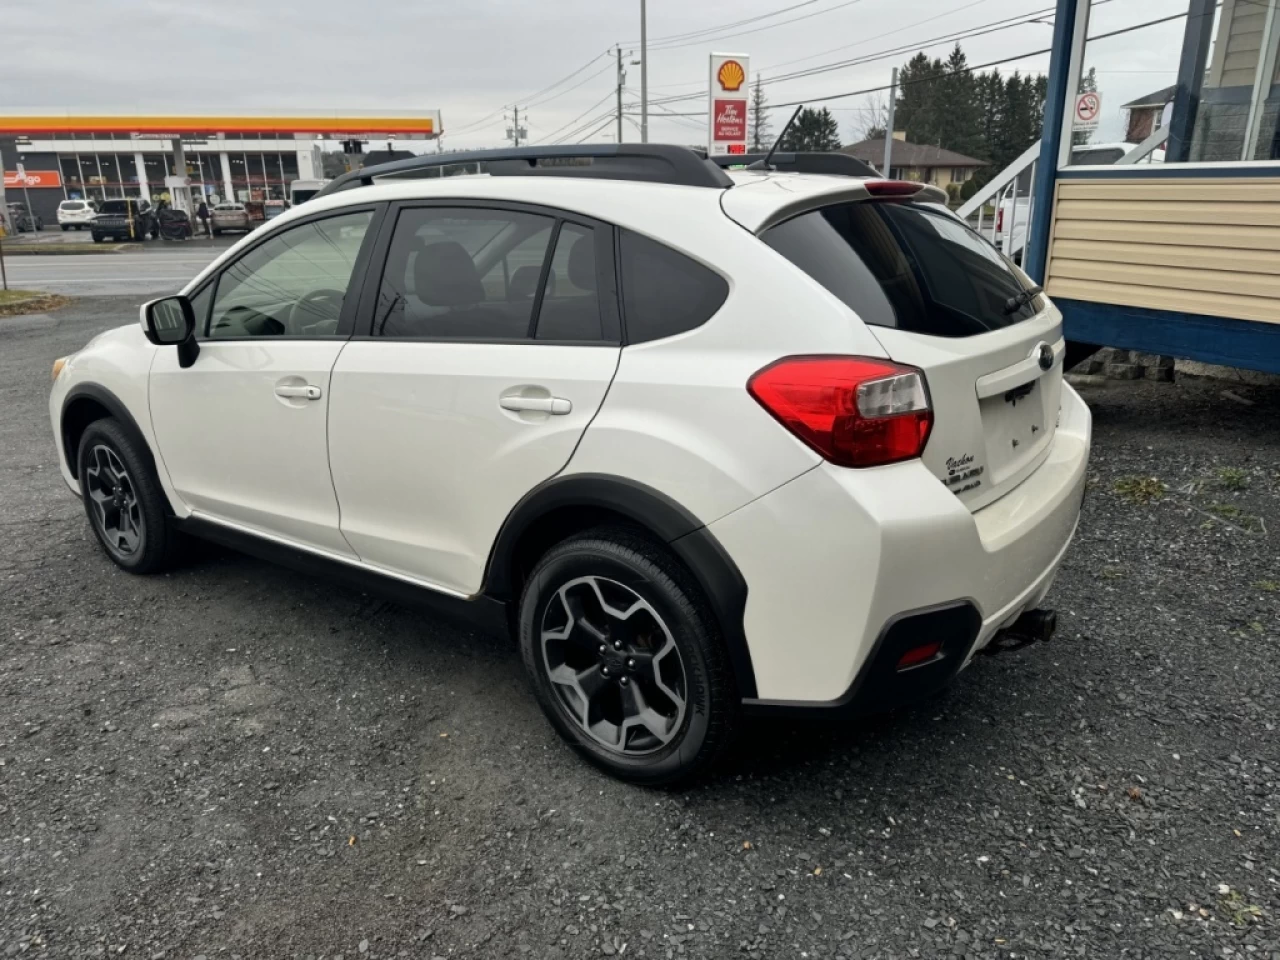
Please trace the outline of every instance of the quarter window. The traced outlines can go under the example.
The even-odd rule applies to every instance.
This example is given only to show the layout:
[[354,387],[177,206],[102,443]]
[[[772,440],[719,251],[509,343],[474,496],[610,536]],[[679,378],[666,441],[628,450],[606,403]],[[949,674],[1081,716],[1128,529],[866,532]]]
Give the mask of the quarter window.
[[668,337],[694,329],[705,323],[723,304],[728,294],[728,284],[720,275],[678,252],[637,234],[624,230],[621,234],[621,269],[625,328],[628,342],[637,343]]
[[337,336],[343,303],[362,244],[373,216],[370,210],[310,222],[283,230],[248,252],[219,275],[213,301],[208,333],[211,338],[236,338],[266,336],[288,336],[312,338]]

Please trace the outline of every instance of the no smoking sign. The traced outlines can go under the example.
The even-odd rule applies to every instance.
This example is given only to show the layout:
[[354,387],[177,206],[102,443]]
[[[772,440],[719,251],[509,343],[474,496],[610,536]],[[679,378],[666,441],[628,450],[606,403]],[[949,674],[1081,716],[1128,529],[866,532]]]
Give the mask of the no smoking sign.
[[1101,95],[1096,92],[1086,92],[1078,95],[1075,102],[1074,119],[1074,127],[1078,130],[1089,130],[1097,127],[1101,108]]

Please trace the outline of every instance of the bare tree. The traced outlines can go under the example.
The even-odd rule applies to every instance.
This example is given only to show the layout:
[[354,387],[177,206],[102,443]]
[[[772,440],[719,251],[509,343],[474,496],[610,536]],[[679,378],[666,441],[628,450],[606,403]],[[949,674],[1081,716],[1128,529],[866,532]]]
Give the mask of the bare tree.
[[862,107],[857,107],[852,127],[855,141],[881,139],[886,136],[886,130],[888,119],[888,101],[883,91],[878,91],[865,96]]
[[767,98],[762,88],[761,79],[757,77],[750,99],[750,112],[751,148],[753,152],[760,152],[766,150],[772,145],[770,116],[769,118]]

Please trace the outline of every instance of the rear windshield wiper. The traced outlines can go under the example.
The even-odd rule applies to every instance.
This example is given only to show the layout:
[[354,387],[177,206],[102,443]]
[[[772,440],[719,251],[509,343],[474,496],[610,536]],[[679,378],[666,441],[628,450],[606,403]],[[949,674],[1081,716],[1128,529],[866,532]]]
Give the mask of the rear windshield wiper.
[[1008,315],[1014,313],[1023,306],[1029,303],[1036,297],[1044,292],[1044,288],[1039,285],[1035,285],[1007,299],[1004,308],[1004,314]]

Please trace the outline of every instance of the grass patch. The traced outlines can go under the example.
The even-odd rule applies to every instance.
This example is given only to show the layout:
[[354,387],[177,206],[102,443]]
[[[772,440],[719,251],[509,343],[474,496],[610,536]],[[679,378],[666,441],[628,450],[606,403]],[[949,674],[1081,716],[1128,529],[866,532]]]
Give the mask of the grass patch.
[[0,291],[0,318],[35,313],[45,313],[63,306],[70,302],[70,298],[36,291],[16,290],[12,289],[7,291]]
[[1280,582],[1272,580],[1260,580],[1253,583],[1252,587],[1263,592],[1272,593],[1280,592]]
[[1215,502],[1210,504],[1207,509],[1212,513],[1218,516],[1230,519],[1235,519],[1245,514],[1240,508],[1232,504],[1219,503]]
[[1135,504],[1145,504],[1162,499],[1166,491],[1166,485],[1157,478],[1147,477],[1126,476],[1119,478],[1115,481],[1114,488],[1115,493]]
[[1235,467],[1222,467],[1217,470],[1216,474],[1219,485],[1228,490],[1239,491],[1246,489],[1249,484],[1249,476],[1246,470]]
[[5,257],[18,256],[51,255],[113,254],[119,251],[126,244],[118,243],[66,242],[15,243],[4,243],[3,253]]
[[40,296],[39,292],[33,291],[14,289],[0,290],[0,307],[6,306]]
[[1206,511],[1213,518],[1250,534],[1265,533],[1265,525],[1261,518],[1248,513],[1235,505],[1215,502],[1208,505]]
[[1111,580],[1122,579],[1127,576],[1127,571],[1121,566],[1105,566],[1100,569],[1100,573],[1103,578]]

